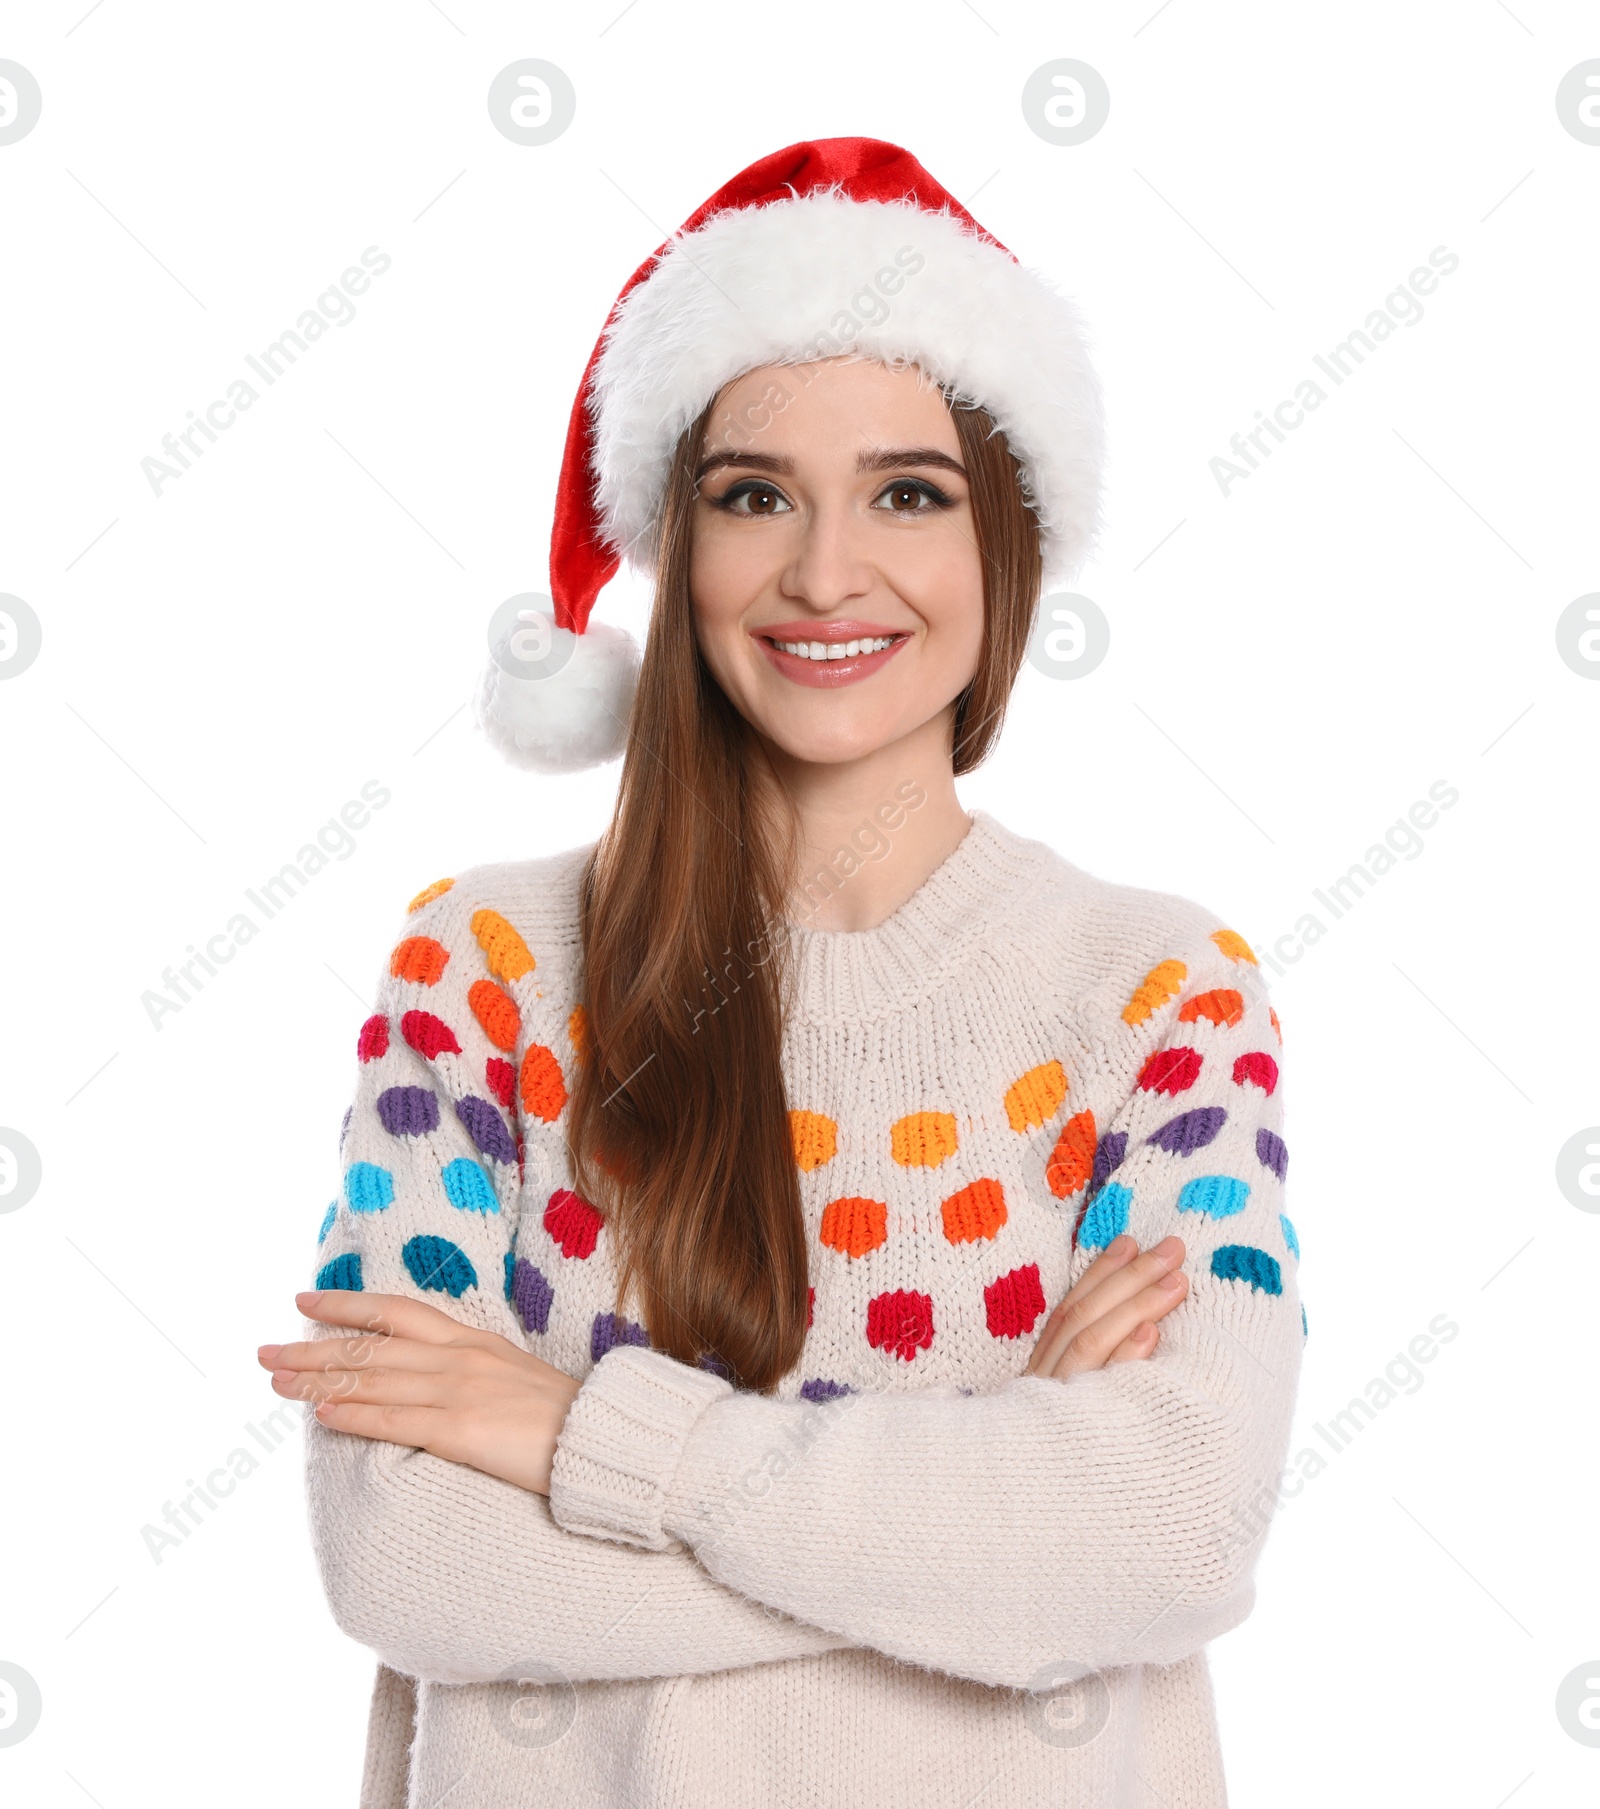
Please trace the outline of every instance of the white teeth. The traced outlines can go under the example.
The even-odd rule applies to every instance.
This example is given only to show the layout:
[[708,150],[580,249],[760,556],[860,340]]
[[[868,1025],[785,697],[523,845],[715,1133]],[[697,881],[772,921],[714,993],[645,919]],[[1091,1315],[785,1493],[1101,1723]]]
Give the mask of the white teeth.
[[819,641],[774,643],[782,650],[800,658],[819,660],[851,658],[883,650],[891,645],[894,637],[886,636],[845,642],[826,643]]

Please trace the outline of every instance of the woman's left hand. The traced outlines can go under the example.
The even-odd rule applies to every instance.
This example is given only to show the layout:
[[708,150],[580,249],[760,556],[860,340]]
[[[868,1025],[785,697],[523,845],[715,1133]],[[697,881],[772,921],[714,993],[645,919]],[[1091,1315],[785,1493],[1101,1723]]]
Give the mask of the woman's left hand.
[[355,1329],[360,1336],[258,1347],[258,1361],[271,1372],[274,1392],[291,1399],[313,1401],[318,1422],[333,1429],[425,1450],[440,1458],[473,1467],[536,1493],[548,1495],[555,1442],[581,1383],[499,1335],[469,1328],[428,1304],[402,1296],[341,1290],[298,1293],[296,1303],[308,1319]]

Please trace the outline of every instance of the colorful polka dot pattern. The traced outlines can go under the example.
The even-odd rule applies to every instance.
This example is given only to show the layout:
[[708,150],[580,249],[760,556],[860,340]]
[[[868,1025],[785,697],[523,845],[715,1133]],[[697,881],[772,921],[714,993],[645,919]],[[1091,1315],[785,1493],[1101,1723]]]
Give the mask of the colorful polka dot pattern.
[[[823,1196],[815,1236],[827,1260],[882,1282],[867,1298],[857,1336],[891,1365],[910,1365],[933,1348],[944,1318],[933,1293],[894,1284],[895,1266],[881,1267],[902,1238],[933,1235],[968,1261],[994,1259],[970,1280],[966,1307],[952,1301],[952,1324],[981,1322],[991,1340],[1016,1341],[1035,1336],[1050,1306],[1039,1262],[1016,1262],[1005,1186],[996,1174],[960,1175],[965,1130],[1003,1123],[1037,1162],[1073,1247],[1092,1254],[1133,1227],[1144,1244],[1161,1236],[1149,1214],[1164,1213],[1190,1244],[1189,1266],[1250,1296],[1283,1293],[1282,1259],[1300,1259],[1295,1227],[1274,1205],[1262,1241],[1217,1243],[1196,1234],[1201,1226],[1255,1227],[1253,1184],[1214,1153],[1198,1174],[1202,1152],[1234,1150],[1238,1120],[1262,1184],[1285,1181],[1288,1153],[1279,1132],[1249,1118],[1278,1088],[1277,1060],[1247,1038],[1253,1010],[1242,991],[1222,983],[1189,990],[1190,964],[1171,956],[1149,968],[1121,1006],[1122,1025],[1146,1038],[1120,1124],[1104,1128],[1086,1103],[1075,1109],[1067,1062],[1047,1055],[1000,1086],[981,1117],[960,1117],[936,1098],[888,1123],[888,1160],[909,1177],[956,1169],[916,1214],[866,1192]],[[344,1170],[345,1227],[359,1234],[362,1216],[388,1211],[413,1180],[457,1216],[458,1236],[428,1232],[405,1239],[400,1258],[417,1290],[459,1300],[479,1287],[479,1232],[502,1216],[496,1169],[524,1175],[523,1126],[556,1126],[570,1098],[562,1059],[587,1060],[590,1028],[581,1003],[540,1033],[531,994],[511,990],[537,968],[533,951],[506,916],[480,908],[470,913],[471,942],[448,944],[436,913],[393,946],[388,969],[396,990],[360,1027],[357,1052],[362,1069],[388,1061],[399,1042],[411,1069],[383,1069],[363,1108],[394,1149],[393,1159],[351,1161]],[[548,1335],[569,1264],[588,1264],[599,1248],[603,1216],[570,1188],[552,1188],[536,1221],[524,1204],[520,1248],[494,1254],[506,1305],[526,1334]],[[796,1107],[787,1117],[798,1174],[818,1177],[841,1157],[841,1125],[826,1112]],[[619,1344],[650,1344],[643,1324],[610,1310],[584,1319],[592,1362]],[[363,1253],[353,1249],[321,1263],[317,1285],[361,1289]],[[822,1403],[851,1392],[851,1383],[819,1374],[801,1384],[801,1398]],[[1211,936],[1229,962],[1255,964],[1252,950],[1233,931]],[[407,911],[424,912],[455,887],[446,879],[416,895]],[[410,1050],[434,1067],[433,1085],[419,1084]],[[335,1201],[317,1233],[321,1247],[341,1218]],[[1272,1043],[1283,1044],[1277,1011],[1268,1009]],[[817,1288],[808,1286],[806,1326],[813,1326]],[[705,1351],[701,1366],[726,1374],[720,1357]],[[360,1153],[378,1154],[369,1134]]]

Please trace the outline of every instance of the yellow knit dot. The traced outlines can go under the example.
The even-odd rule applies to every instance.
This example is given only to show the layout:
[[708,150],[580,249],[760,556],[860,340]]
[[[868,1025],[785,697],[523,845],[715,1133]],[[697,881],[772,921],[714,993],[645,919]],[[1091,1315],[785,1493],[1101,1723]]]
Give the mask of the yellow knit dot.
[[958,1144],[956,1119],[952,1114],[939,1112],[918,1112],[904,1116],[891,1126],[891,1152],[894,1160],[898,1165],[936,1167],[956,1152]]
[[1185,963],[1169,958],[1151,969],[1133,993],[1122,1013],[1123,1020],[1130,1025],[1142,1023],[1178,993],[1187,974]]
[[455,883],[454,878],[445,878],[432,883],[414,896],[407,906],[408,913],[414,913],[452,888]]
[[1231,929],[1220,929],[1212,933],[1211,938],[1221,951],[1233,961],[1247,961],[1253,965],[1260,965],[1247,940]]
[[1008,1120],[1012,1129],[1019,1133],[1044,1124],[1057,1110],[1068,1093],[1068,1081],[1060,1060],[1051,1060],[1024,1073],[1006,1092],[1004,1102]]
[[503,916],[491,910],[479,909],[471,918],[471,930],[484,952],[490,972],[502,980],[514,982],[533,969],[536,963],[521,935]]
[[789,1115],[791,1138],[797,1166],[804,1172],[810,1172],[832,1160],[837,1151],[837,1127],[835,1121],[825,1115],[808,1111],[791,1109]]

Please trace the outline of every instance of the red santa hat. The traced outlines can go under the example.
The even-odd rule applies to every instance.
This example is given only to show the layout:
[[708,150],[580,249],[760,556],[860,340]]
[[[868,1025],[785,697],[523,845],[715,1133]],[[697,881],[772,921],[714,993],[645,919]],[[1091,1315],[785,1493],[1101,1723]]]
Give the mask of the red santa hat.
[[554,618],[505,629],[478,692],[478,721],[489,738],[513,763],[543,772],[578,771],[618,757],[626,743],[639,651],[626,631],[590,617],[595,598],[625,558],[644,571],[654,564],[657,510],[676,442],[723,386],[752,369],[843,355],[918,367],[962,401],[983,405],[1007,437],[1040,528],[1045,588],[1071,579],[1093,543],[1098,521],[1104,438],[1099,392],[1075,306],[1038,273],[1027,269],[903,148],[866,137],[798,143],[760,159],[722,186],[627,280],[589,360],[571,414],[555,506],[550,573]]

